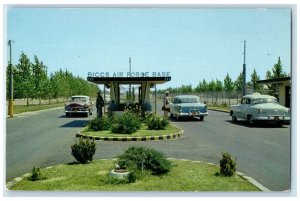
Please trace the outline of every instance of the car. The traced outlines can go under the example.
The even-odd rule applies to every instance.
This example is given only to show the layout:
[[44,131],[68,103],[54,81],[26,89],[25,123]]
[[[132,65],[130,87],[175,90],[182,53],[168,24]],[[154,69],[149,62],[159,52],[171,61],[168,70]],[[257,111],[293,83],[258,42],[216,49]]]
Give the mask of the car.
[[199,117],[201,122],[205,119],[203,118],[208,115],[207,109],[207,105],[203,103],[200,102],[200,98],[198,96],[194,95],[179,95],[174,97],[172,101],[169,105],[170,111],[170,115],[171,117],[175,117],[178,119],[181,117]]
[[240,104],[236,105],[232,105],[230,108],[230,116],[232,117],[232,121],[237,121],[237,119],[243,119],[248,121],[250,126],[252,126],[259,121],[263,122],[270,121],[275,122],[280,128],[285,123],[290,122],[290,108],[285,107],[279,104],[276,97],[268,95],[263,95],[259,93],[254,93],[251,95],[246,95],[242,97]]
[[87,117],[92,114],[93,108],[94,106],[89,96],[75,95],[71,97],[69,102],[65,104],[65,113],[66,117],[68,117],[72,114],[83,114]]

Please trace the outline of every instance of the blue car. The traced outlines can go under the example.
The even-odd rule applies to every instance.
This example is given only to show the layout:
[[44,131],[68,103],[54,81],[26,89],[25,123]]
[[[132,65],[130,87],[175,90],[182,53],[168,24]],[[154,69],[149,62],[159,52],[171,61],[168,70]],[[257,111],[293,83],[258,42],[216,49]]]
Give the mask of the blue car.
[[181,117],[199,117],[201,122],[205,119],[203,118],[208,115],[207,108],[206,104],[200,102],[200,98],[198,96],[192,95],[178,95],[173,98],[172,103],[169,104],[170,112],[171,117],[175,117],[178,119]]

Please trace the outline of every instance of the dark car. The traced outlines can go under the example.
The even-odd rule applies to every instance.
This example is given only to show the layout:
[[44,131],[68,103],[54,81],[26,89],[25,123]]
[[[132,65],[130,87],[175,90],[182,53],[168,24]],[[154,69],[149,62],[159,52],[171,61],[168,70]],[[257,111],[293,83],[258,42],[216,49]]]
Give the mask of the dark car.
[[68,117],[72,114],[83,114],[87,117],[92,114],[93,107],[93,103],[90,101],[90,97],[89,96],[75,95],[70,98],[70,102],[66,103],[65,107],[65,111],[66,117]]

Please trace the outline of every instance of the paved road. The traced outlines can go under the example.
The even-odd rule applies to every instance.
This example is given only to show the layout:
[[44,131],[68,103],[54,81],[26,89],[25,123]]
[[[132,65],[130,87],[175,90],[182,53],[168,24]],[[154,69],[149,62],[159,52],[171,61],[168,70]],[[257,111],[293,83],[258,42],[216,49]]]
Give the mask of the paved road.
[[[115,157],[130,146],[137,145],[141,145],[151,147],[159,150],[165,153],[168,157],[179,158],[183,158],[207,162],[218,163],[221,157],[221,153],[227,151],[237,158],[237,169],[242,172],[252,177],[270,189],[276,191],[286,190],[290,188],[290,126],[285,126],[282,128],[277,128],[271,125],[266,126],[260,125],[254,128],[248,127],[245,122],[231,123],[230,118],[227,113],[209,111],[209,115],[203,122],[193,119],[185,121],[175,121],[174,123],[185,131],[184,137],[177,140],[137,142],[118,142],[96,141],[97,149],[94,157],[95,159]],[[70,146],[75,142],[74,134],[86,123],[88,119],[83,117],[64,118],[62,109],[58,109],[45,113],[45,112],[32,116],[7,119],[6,156],[7,181],[26,172],[30,172],[34,165],[43,167],[60,163],[67,163],[75,161],[70,152]]]

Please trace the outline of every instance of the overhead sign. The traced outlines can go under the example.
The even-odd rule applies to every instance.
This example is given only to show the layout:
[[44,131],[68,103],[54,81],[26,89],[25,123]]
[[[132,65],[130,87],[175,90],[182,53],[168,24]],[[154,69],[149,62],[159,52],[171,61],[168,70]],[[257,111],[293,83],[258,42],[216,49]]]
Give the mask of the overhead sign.
[[88,72],[88,77],[171,77],[170,72],[124,72],[115,72],[111,73],[109,72]]

